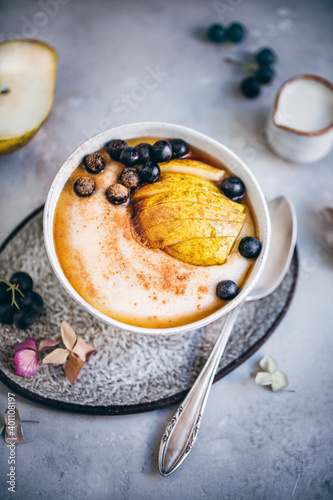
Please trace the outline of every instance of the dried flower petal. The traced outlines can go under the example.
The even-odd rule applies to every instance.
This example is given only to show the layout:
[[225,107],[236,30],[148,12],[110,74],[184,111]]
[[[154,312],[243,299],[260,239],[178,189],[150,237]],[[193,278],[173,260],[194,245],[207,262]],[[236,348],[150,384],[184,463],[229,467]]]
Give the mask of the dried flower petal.
[[327,238],[327,242],[330,247],[333,248],[333,234],[332,232],[328,234],[326,240]]
[[59,344],[59,342],[51,339],[42,339],[39,344],[38,351],[42,351],[43,349],[53,347]]
[[37,351],[36,343],[34,339],[32,338],[31,338],[27,340],[19,343],[14,346],[15,351],[20,351],[24,349],[33,349],[31,350]]
[[69,351],[73,348],[76,341],[76,336],[75,332],[71,326],[65,321],[64,320],[61,324],[61,334],[64,344]]
[[259,385],[271,385],[272,383],[272,377],[271,373],[265,372],[258,372],[256,375],[255,379],[255,383]]
[[72,385],[74,383],[84,364],[84,362],[81,358],[77,357],[71,352],[70,352],[68,360],[66,363],[65,368],[65,372],[66,376]]
[[264,356],[259,363],[259,364],[262,369],[271,373],[275,371],[277,368],[277,364],[276,360],[272,357],[268,355],[266,356]]
[[[16,425],[22,422],[22,420],[18,409],[15,406],[15,417],[10,418],[13,420],[14,420]],[[7,408],[4,415],[5,424],[6,426],[9,425],[8,418],[8,408]]]
[[272,374],[272,380],[271,387],[272,391],[276,392],[281,390],[287,387],[288,385],[288,380],[286,374],[280,371],[277,371]]
[[16,444],[14,445],[22,444],[24,441],[23,430],[21,425],[19,425],[13,430],[15,431],[10,431],[6,426],[6,429],[4,439],[7,444],[11,445]]
[[320,211],[320,213],[324,219],[327,223],[332,225],[333,223],[333,208],[329,207],[326,207]]
[[4,415],[5,419],[6,428],[5,435],[4,439],[7,444],[11,445],[15,444],[16,445],[24,443],[23,430],[21,424],[20,424],[22,420],[19,411],[15,406],[15,416],[11,415],[8,415],[8,409],[6,410]]
[[83,361],[88,362],[91,356],[97,352],[91,345],[84,341],[82,337],[78,337],[77,341],[74,348],[73,347],[72,352],[78,355]]
[[14,357],[15,369],[16,374],[25,377],[29,377],[35,374],[39,370],[39,365],[37,356],[37,352],[35,350],[27,349],[17,351]]
[[43,364],[64,364],[68,357],[69,353],[68,349],[58,348],[46,355],[43,360]]

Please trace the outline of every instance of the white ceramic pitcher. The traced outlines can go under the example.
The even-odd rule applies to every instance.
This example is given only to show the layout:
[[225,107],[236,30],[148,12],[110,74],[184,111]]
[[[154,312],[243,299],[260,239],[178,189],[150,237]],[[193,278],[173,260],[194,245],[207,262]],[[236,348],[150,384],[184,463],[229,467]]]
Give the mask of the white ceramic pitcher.
[[301,75],[292,78],[284,83],[278,92],[273,110],[269,118],[267,136],[271,147],[278,155],[287,160],[298,163],[310,163],[321,159],[329,153],[333,145],[333,84],[324,78],[314,75]]

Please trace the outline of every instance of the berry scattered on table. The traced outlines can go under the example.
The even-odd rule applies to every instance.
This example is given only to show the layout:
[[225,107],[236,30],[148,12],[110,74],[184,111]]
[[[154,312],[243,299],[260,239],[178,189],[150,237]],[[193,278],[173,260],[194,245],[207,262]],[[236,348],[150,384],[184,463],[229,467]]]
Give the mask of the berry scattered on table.
[[141,168],[139,172],[140,178],[143,183],[153,183],[158,181],[159,179],[160,174],[160,170],[159,166],[155,163],[151,161],[146,163],[141,167]]
[[139,174],[135,168],[124,168],[118,180],[118,183],[123,185],[129,189],[132,190],[136,189],[139,186],[140,182]]
[[185,156],[188,152],[188,147],[186,143],[186,142],[181,139],[171,139],[170,142],[172,149],[172,158],[181,158]]
[[119,161],[127,167],[132,167],[136,165],[138,163],[139,159],[139,154],[136,148],[131,147],[129,146],[125,146],[121,152],[120,156]]
[[24,294],[31,291],[33,287],[33,281],[30,275],[29,274],[22,271],[20,271],[13,274],[10,279],[10,283],[14,285],[19,285],[20,291]]
[[232,42],[234,43],[238,43],[243,39],[245,34],[245,30],[244,26],[239,23],[232,23],[232,24],[228,26],[226,30],[226,34],[227,40]]
[[226,30],[222,25],[218,24],[212,24],[207,30],[206,34],[208,39],[213,42],[216,43],[222,43],[227,40],[226,39]]
[[234,176],[230,176],[222,181],[221,186],[221,190],[226,197],[232,200],[235,200],[240,198],[244,195],[245,191],[245,186],[243,182],[240,178]]
[[44,302],[41,296],[36,292],[32,291],[33,285],[33,281],[30,275],[22,271],[20,271],[13,274],[9,282],[3,279],[0,282],[0,288],[1,292],[0,299],[0,323],[10,325],[14,322],[15,326],[21,329],[25,329],[32,325],[35,320],[41,313],[44,307]]
[[78,196],[83,197],[91,196],[95,191],[95,184],[94,180],[89,177],[80,177],[75,181],[74,186],[74,190]]
[[106,197],[109,202],[115,205],[119,205],[127,203],[127,202],[130,198],[130,191],[128,188],[121,184],[117,183],[109,187],[106,192]]
[[13,321],[15,326],[20,329],[26,329],[30,327],[34,322],[36,318],[36,314],[32,310],[26,309],[21,309],[21,308],[14,313],[13,317]]
[[7,303],[11,302],[12,295],[9,291],[9,287],[8,286],[5,282],[1,281],[0,282],[0,304]]
[[258,239],[257,239],[253,237],[244,237],[240,242],[238,249],[241,255],[246,258],[256,258],[259,256],[261,249],[261,244]]
[[21,296],[18,300],[19,308],[20,309],[29,310],[33,312],[37,315],[41,313],[44,307],[44,303],[43,299],[39,293],[32,291],[30,292],[25,293],[24,297]]
[[269,66],[270,65],[260,66],[255,75],[256,78],[260,84],[266,84],[270,83],[270,82],[274,76],[274,70]]
[[105,160],[103,156],[99,153],[95,152],[84,157],[83,162],[87,171],[94,174],[99,173],[103,171],[105,167]]
[[261,50],[256,53],[255,58],[256,61],[259,65],[260,66],[273,64],[276,60],[276,56],[272,49],[270,48],[262,48]]
[[119,161],[121,152],[122,152],[123,148],[127,146],[127,143],[124,141],[119,139],[115,139],[110,141],[106,144],[106,148],[110,158],[116,161]]
[[259,82],[256,77],[251,77],[246,78],[241,82],[240,89],[243,95],[248,98],[253,98],[257,97],[260,93],[260,87]]
[[216,294],[218,298],[222,300],[227,301],[231,300],[237,296],[238,292],[238,287],[236,283],[231,280],[225,280],[219,282],[216,287]]
[[141,143],[137,145],[136,144],[135,148],[138,152],[139,156],[139,160],[138,163],[141,164],[142,164],[150,160],[151,146],[150,144],[146,143]]
[[13,317],[15,310],[14,311],[14,306],[11,306],[11,302],[7,303],[0,304],[0,323],[4,324],[5,325],[11,325],[13,322]]
[[156,142],[155,142],[151,149],[151,154],[152,160],[153,160],[158,163],[170,160],[172,156],[172,149],[171,145],[168,141],[164,140],[160,140]]
[[265,48],[259,51],[254,57],[255,62],[244,62],[228,57],[224,59],[227,62],[242,68],[250,75],[242,81],[240,85],[241,94],[248,98],[256,98],[260,93],[260,85],[269,84],[274,77],[275,71],[270,65],[277,59],[271,49]]

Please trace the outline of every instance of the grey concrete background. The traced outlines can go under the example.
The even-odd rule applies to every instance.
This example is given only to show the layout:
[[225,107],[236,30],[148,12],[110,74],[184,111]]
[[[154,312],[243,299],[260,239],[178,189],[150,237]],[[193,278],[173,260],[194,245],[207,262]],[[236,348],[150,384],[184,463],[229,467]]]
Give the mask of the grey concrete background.
[[[155,120],[185,124],[211,136],[235,150],[252,168],[268,198],[281,194],[287,194],[295,202],[299,224],[300,277],[295,297],[287,315],[274,334],[255,356],[213,387],[196,445],[182,468],[168,478],[162,478],[157,471],[157,452],[161,434],[175,407],[144,414],[118,417],[80,416],[47,409],[17,397],[17,405],[24,419],[38,419],[40,424],[24,424],[25,444],[17,448],[17,473],[16,498],[23,499],[201,499],[242,499],[246,500],[333,499],[332,468],[332,353],[332,258],[323,240],[325,226],[317,212],[322,206],[333,205],[332,155],[314,165],[290,165],[272,154],[262,139],[264,123],[278,87],[288,78],[298,73],[314,73],[333,80],[332,53],[333,3],[329,0],[271,0],[175,1],[93,1],[61,0],[0,2],[0,39],[25,36],[46,40],[58,50],[59,62],[55,102],[49,118],[32,142],[18,153],[0,159],[0,231],[2,241],[20,220],[44,201],[53,176],[67,155],[85,138],[111,126],[129,122]],[[272,46],[278,54],[277,76],[272,85],[264,88],[260,99],[248,101],[240,96],[236,86],[244,74],[222,62],[224,55],[239,57],[264,45]],[[292,392],[274,393],[255,385],[250,376],[261,356],[272,354],[289,377]],[[218,19],[226,24],[235,20],[244,22],[250,32],[245,44],[228,48],[212,45],[201,39],[201,29]],[[8,449],[0,440],[0,498],[10,498],[12,494],[7,491]],[[1,384],[0,412],[7,407],[7,388]],[[158,71],[154,86],[147,75]]]

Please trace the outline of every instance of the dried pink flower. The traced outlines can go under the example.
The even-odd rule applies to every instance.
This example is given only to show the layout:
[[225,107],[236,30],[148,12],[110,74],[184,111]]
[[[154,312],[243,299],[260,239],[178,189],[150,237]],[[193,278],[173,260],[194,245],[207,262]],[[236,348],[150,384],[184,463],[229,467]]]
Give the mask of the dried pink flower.
[[15,369],[16,374],[25,377],[29,377],[33,375],[37,372],[39,368],[38,353],[47,348],[53,347],[59,343],[51,339],[44,339],[40,341],[38,350],[37,348],[35,340],[31,338],[27,340],[19,343],[14,346],[16,353],[14,357]]

